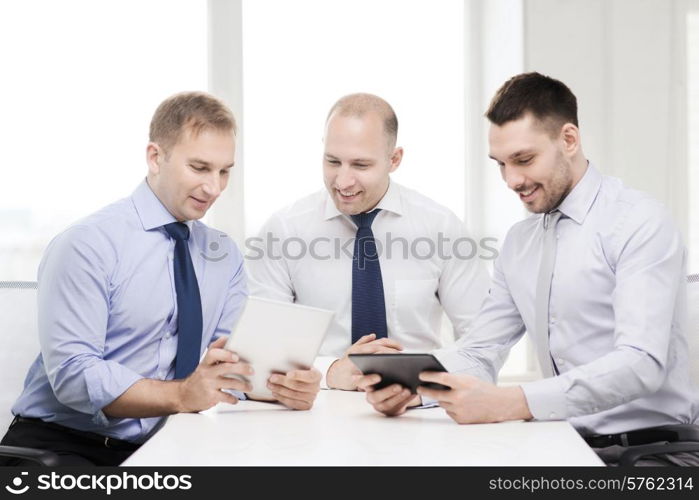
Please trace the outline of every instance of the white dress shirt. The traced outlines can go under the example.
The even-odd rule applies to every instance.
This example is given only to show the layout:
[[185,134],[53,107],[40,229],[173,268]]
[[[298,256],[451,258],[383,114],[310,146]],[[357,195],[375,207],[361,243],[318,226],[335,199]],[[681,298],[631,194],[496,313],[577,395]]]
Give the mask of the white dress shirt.
[[[582,434],[613,434],[656,425],[694,422],[699,409],[696,391],[689,379],[688,348],[683,326],[686,306],[684,264],[685,252],[680,234],[667,210],[658,202],[638,191],[626,187],[616,178],[603,176],[590,164],[584,176],[559,206],[562,215],[557,230],[558,239],[549,310],[549,338],[533,338],[545,379],[521,385],[531,412],[537,420],[568,419]],[[535,293],[542,246],[542,214],[536,214],[513,226],[508,234],[495,263],[492,289],[468,336],[453,348],[437,354],[449,370],[467,372],[493,382],[510,348],[526,331],[535,332]]]
[[[456,339],[464,335],[487,294],[489,277],[476,250],[482,250],[469,238],[464,225],[451,211],[419,193],[391,182],[386,193],[377,206],[381,211],[371,225],[378,251],[385,297],[388,337],[400,342],[406,351],[425,352],[442,347],[441,332],[441,318],[443,309],[453,324]],[[353,244],[357,228],[351,218],[338,211],[327,191],[323,190],[302,199],[272,216],[262,229],[257,246],[249,242],[246,260],[252,295],[297,303],[335,311],[335,316],[322,345],[315,365],[323,375],[323,385],[327,368],[351,346],[351,313]]]

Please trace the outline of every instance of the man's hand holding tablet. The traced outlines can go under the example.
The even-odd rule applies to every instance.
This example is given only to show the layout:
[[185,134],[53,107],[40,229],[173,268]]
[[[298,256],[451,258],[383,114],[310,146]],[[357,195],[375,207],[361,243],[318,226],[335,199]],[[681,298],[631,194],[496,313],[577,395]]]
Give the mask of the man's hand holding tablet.
[[311,366],[333,315],[331,311],[256,297],[249,297],[233,332],[226,342],[225,349],[234,352],[239,359],[250,364],[254,371],[245,375],[236,373],[230,375],[249,384],[246,394],[249,398],[264,401],[277,401],[291,409],[304,410],[310,409],[320,388],[321,373]]
[[[421,397],[433,399],[441,406],[454,421],[460,424],[501,422],[511,420],[528,420],[533,418],[528,406],[522,390],[520,386],[500,387],[466,374],[452,374],[445,371],[424,371],[419,374],[419,383],[416,390],[419,396],[413,396],[409,389],[397,383],[378,389],[382,376],[375,374],[359,376],[357,382],[359,387],[367,392],[367,400],[375,410],[388,416],[398,416],[405,412],[408,407],[421,405]],[[436,384],[443,388],[435,388]]]
[[356,382],[359,389],[365,391],[367,400],[376,410],[388,416],[396,416],[405,412],[408,407],[418,406],[422,404],[420,396],[415,395],[421,385],[428,385],[435,389],[449,389],[445,386],[420,381],[419,374],[447,372],[435,357],[429,354],[376,354],[374,355],[350,355],[350,359],[361,369],[364,375],[356,375]]

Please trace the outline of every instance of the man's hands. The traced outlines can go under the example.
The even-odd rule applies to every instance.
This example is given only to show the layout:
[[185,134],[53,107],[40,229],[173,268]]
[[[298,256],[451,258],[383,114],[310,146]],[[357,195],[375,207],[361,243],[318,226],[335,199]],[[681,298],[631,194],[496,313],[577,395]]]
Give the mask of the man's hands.
[[234,404],[238,403],[238,398],[220,390],[224,389],[230,389],[244,392],[252,389],[249,383],[244,382],[236,378],[229,378],[225,375],[237,374],[246,376],[253,374],[253,369],[249,364],[241,362],[236,354],[224,349],[226,337],[221,337],[211,344],[206,354],[194,372],[178,383],[179,407],[177,412],[196,412],[208,409],[220,402]]
[[[236,378],[225,377],[234,374],[248,376],[253,374],[253,369],[249,364],[240,362],[238,355],[222,348],[227,339],[223,336],[211,344],[205,356],[194,372],[187,378],[179,382],[179,397],[180,403],[179,412],[196,412],[208,409],[220,402],[234,404],[238,403],[238,398],[219,389],[229,389],[245,392],[253,392],[253,386]],[[270,377],[267,386],[272,392],[274,399],[291,409],[307,410],[311,408],[320,388],[321,373],[314,369],[309,370],[294,370],[284,375],[276,374]]]
[[267,388],[271,391],[274,398],[282,404],[290,409],[303,410],[307,410],[311,408],[320,389],[321,373],[317,370],[313,368],[309,370],[296,370],[288,372],[284,375],[280,374],[274,374],[268,379]]
[[418,387],[418,392],[421,396],[437,400],[440,406],[444,408],[449,416],[459,424],[478,423],[489,423],[533,418],[526,401],[523,391],[520,386],[504,387],[499,387],[468,375],[459,375],[442,372],[424,372],[419,375],[421,380],[427,382],[434,382],[448,386],[452,390],[437,390],[424,387]]
[[334,389],[353,390],[357,389],[356,376],[361,375],[361,371],[352,363],[348,356],[350,354],[398,353],[403,349],[401,345],[394,340],[386,338],[376,339],[376,335],[373,333],[362,337],[347,350],[343,358],[337,360],[329,367],[326,377],[327,386]]
[[377,374],[371,374],[364,376],[357,376],[356,379],[358,388],[365,391],[367,401],[373,406],[375,410],[388,416],[397,416],[403,414],[408,407],[421,405],[421,399],[419,395],[412,395],[408,389],[397,384],[393,384],[387,387],[376,390],[373,386],[380,382],[381,376]]
[[460,424],[473,423],[489,423],[523,419],[528,420],[533,417],[528,407],[523,391],[519,386],[507,387],[498,387],[472,376],[452,374],[444,372],[424,372],[420,374],[421,381],[438,383],[450,387],[450,390],[439,390],[422,387],[417,388],[419,396],[412,396],[408,389],[396,384],[377,390],[373,387],[381,380],[381,376],[374,374],[356,378],[359,389],[367,391],[366,398],[376,411],[388,416],[397,416],[403,414],[408,407],[421,405],[421,397],[435,399],[453,420]]
[[[253,390],[250,384],[237,378],[230,378],[229,375],[251,376],[254,369],[247,363],[241,362],[238,355],[222,348],[227,339],[223,337],[210,344],[206,354],[193,373],[181,380],[164,381],[144,378],[139,380],[113,401],[102,409],[106,416],[117,418],[143,418],[156,417],[186,412],[197,412],[209,409],[221,401],[235,405],[239,399],[221,389],[249,392]],[[310,370],[296,370],[283,375],[273,375],[267,384],[279,402],[292,409],[310,409],[319,390],[321,375],[316,369]]]

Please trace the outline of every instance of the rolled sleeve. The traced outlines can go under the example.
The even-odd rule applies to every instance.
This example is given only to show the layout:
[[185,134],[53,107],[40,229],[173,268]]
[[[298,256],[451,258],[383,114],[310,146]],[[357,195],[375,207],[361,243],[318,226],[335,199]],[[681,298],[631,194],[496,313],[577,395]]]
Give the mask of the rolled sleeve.
[[94,364],[83,372],[88,397],[93,410],[93,423],[100,425],[107,426],[108,422],[107,418],[102,409],[116,399],[135,383],[144,377],[120,364],[112,361],[101,361]]
[[49,382],[57,400],[62,404],[76,411],[94,416],[95,421],[106,425],[106,416],[100,411],[143,376],[116,362],[103,360],[109,312],[109,269],[113,266],[114,256],[113,247],[100,231],[88,226],[74,226],[59,236],[51,243],[39,271],[38,304],[38,325],[42,356]]

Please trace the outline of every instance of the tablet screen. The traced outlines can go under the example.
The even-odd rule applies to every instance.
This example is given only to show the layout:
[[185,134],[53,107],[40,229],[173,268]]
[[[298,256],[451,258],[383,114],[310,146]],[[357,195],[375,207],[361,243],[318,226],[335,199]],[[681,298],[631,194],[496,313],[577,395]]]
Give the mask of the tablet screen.
[[375,388],[380,389],[396,383],[409,389],[413,394],[417,394],[417,387],[421,386],[436,389],[449,390],[450,388],[439,384],[420,381],[419,374],[424,371],[446,372],[447,371],[439,361],[431,354],[350,354],[349,358],[365,375],[372,374],[379,374],[382,378]]
[[255,373],[251,377],[234,376],[250,382],[254,389],[249,393],[253,396],[271,397],[271,393],[266,386],[267,380],[272,373],[284,373],[296,369],[310,369],[333,317],[333,312],[321,309],[256,297],[248,297],[240,318],[226,344],[225,348],[237,353],[240,359],[251,364]]

